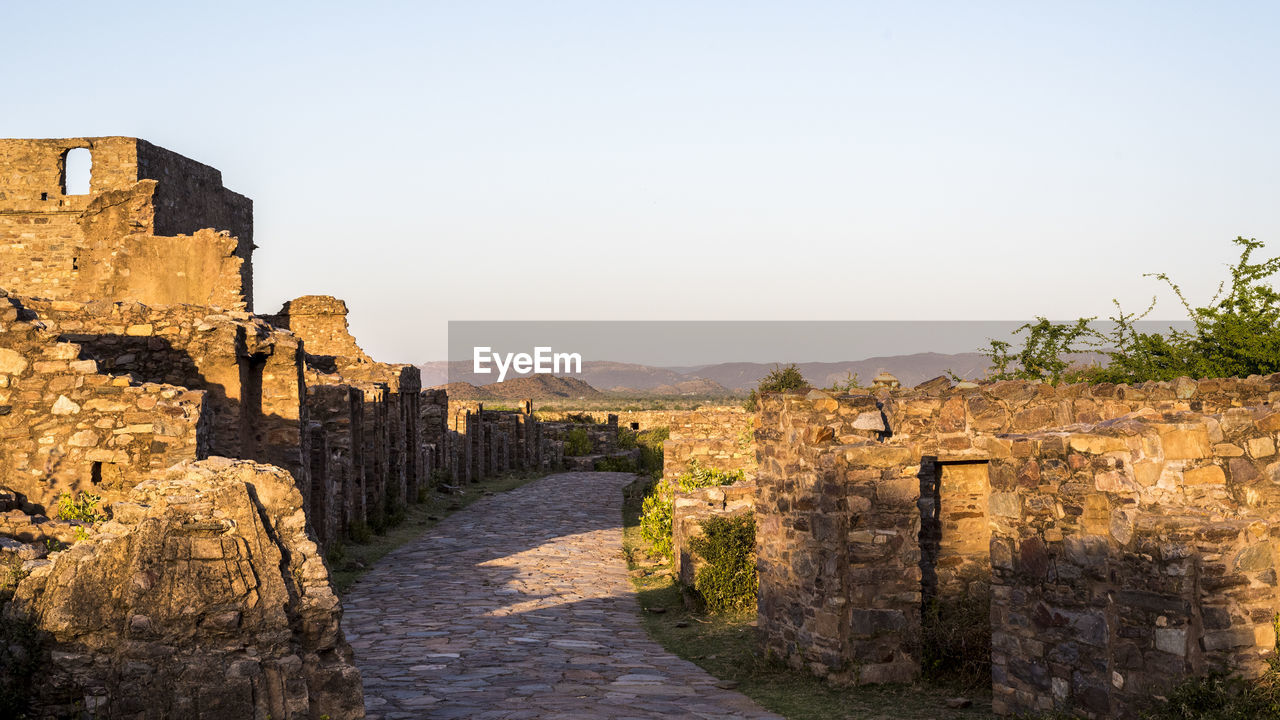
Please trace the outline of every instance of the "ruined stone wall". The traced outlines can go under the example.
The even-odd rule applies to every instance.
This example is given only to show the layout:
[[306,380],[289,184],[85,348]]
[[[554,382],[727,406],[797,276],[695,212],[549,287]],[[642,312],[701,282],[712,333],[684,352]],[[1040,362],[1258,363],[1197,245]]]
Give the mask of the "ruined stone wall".
[[309,369],[306,378],[307,408],[312,436],[309,445],[309,479],[311,488],[308,500],[308,511],[321,546],[327,546],[347,536],[353,525],[367,522],[365,507],[366,503],[363,424],[365,403],[363,390],[343,383],[335,376],[324,376]]
[[[41,140],[0,140],[0,286],[24,296],[79,300],[91,298],[138,301],[156,305],[188,303],[233,309],[252,307],[252,201],[223,188],[219,171],[134,138],[109,137]],[[65,156],[73,148],[89,148],[93,162],[89,194],[65,195]]]
[[[452,443],[454,436],[449,429],[449,400],[446,391],[437,389],[428,389],[421,392],[419,400],[419,422],[424,454],[424,475],[430,483],[434,471],[451,472]],[[531,464],[531,459],[526,452],[525,464]],[[457,477],[451,474],[451,479],[456,482]]]
[[348,309],[343,301],[333,297],[312,295],[297,298],[286,302],[278,313],[265,319],[278,327],[289,330],[305,340],[307,352],[313,355],[326,356],[366,362],[373,362],[357,344],[349,329],[347,319]]
[[205,456],[209,447],[208,426],[202,415],[205,398],[201,392],[159,383],[135,383],[129,377],[104,374],[93,359],[84,356],[78,344],[58,341],[17,299],[0,294],[0,474],[7,488],[23,495],[30,502],[50,511],[59,493],[88,491],[110,499],[128,491],[146,471]]
[[691,540],[702,535],[701,523],[712,517],[732,517],[754,512],[757,489],[754,483],[740,482],[727,486],[701,488],[686,492],[676,492],[673,499],[672,522],[672,550],[678,579],[684,588],[693,588],[697,571],[704,563],[704,559],[691,549]]
[[663,442],[663,473],[665,478],[672,479],[689,470],[690,465],[695,462],[703,467],[726,471],[743,470],[749,478],[754,476],[757,466],[755,441],[747,442],[742,437],[686,437],[679,439],[670,439]]
[[338,375],[345,382],[364,390],[364,456],[366,499],[366,517],[373,526],[380,527],[386,516],[407,502],[416,502],[418,489],[427,485],[418,465],[420,434],[418,428],[418,395],[421,390],[417,367],[368,362],[338,366]]
[[203,306],[177,305],[155,307],[136,303],[52,301],[29,300],[23,302],[36,313],[49,331],[81,345],[85,355],[109,372],[130,374],[137,382],[163,382],[205,392],[210,436],[210,454],[256,460],[284,467],[301,480],[307,479],[300,426],[303,421],[302,361],[297,340],[242,311],[219,312]]
[[919,533],[920,527],[918,466],[911,450],[875,442],[876,431],[869,419],[880,420],[873,396],[835,398],[817,390],[806,395],[764,395],[757,438],[760,457],[757,509],[758,609],[760,638],[767,652],[792,665],[841,682],[898,682],[911,680],[918,670],[911,641],[918,637],[921,601]]
[[1092,426],[1006,438],[1008,454],[992,460],[993,670],[994,706],[998,713],[1069,709],[1090,718],[1132,717],[1183,678],[1216,670],[1257,677],[1267,668],[1262,656],[1276,649],[1272,620],[1280,609],[1276,577],[1280,531],[1280,458],[1276,456],[1280,410],[1234,408],[1220,415],[1144,412]]
[[[362,405],[359,419],[349,419],[344,426],[359,429],[359,438],[330,439],[328,450],[312,452],[321,455],[350,447],[351,472],[361,474],[349,484],[353,492],[362,492],[363,498],[343,507],[324,511],[325,516],[346,518],[326,523],[347,528],[354,522],[363,522],[379,530],[405,503],[416,502],[420,493],[429,487],[429,468],[423,449],[420,402],[420,370],[412,365],[379,363],[369,359],[349,333],[345,303],[329,296],[307,296],[286,302],[279,313],[268,317],[274,326],[288,330],[301,340],[309,370],[307,383],[349,387],[359,391]],[[333,467],[332,473],[345,473],[346,462],[316,459],[312,464],[317,468]],[[316,396],[317,404],[335,406],[336,391],[324,391],[324,397]],[[319,420],[332,432],[344,432],[333,419],[334,411],[324,410],[329,421]],[[333,490],[340,481],[331,476],[313,482]]]
[[746,411],[740,406],[716,406],[691,410],[597,411],[537,411],[539,418],[549,422],[564,422],[569,415],[586,415],[601,424],[607,423],[609,415],[616,415],[620,427],[630,427],[632,423],[639,425],[639,430],[665,427],[669,429],[671,438],[700,437],[736,437],[742,434],[749,438],[753,432],[754,414]]
[[[1010,454],[1012,434],[1061,432],[1079,423],[1098,424],[1145,412],[1209,412],[1230,414],[1280,400],[1280,376],[1148,384],[1135,387],[1104,385],[1051,386],[1017,382],[954,386],[942,379],[911,390],[880,390],[839,397],[817,390],[801,394],[765,395],[757,437],[759,458],[758,547],[760,582],[759,625],[763,644],[768,652],[838,681],[873,682],[910,680],[918,670],[920,612],[931,597],[983,591],[998,541],[982,542],[1009,507],[1005,494],[987,464]],[[1045,483],[1039,465],[1024,462],[1015,474],[1018,487],[1039,488]],[[1054,490],[1043,493],[1035,502],[1062,515]],[[1028,702],[1003,706],[1031,709],[1048,695],[1040,694]],[[1012,597],[1026,597],[1020,587]]]
[[36,700],[42,712],[61,717],[89,713],[96,717],[167,718],[327,718],[339,720],[363,717],[362,683],[340,626],[341,612],[318,548],[307,536],[302,497],[290,475],[275,467],[217,457],[156,473],[113,507],[112,520],[74,547],[33,563],[7,611],[10,621],[29,619],[48,636]]
[[[564,462],[563,435],[572,424],[543,423],[533,414],[523,411],[485,409],[483,404],[451,403],[448,409],[448,417],[460,430],[449,430],[459,481],[474,482],[510,471],[548,471],[560,468]],[[598,430],[587,430],[594,441],[603,445],[609,442],[603,436],[609,432]],[[575,427],[591,428],[594,426],[580,425]],[[616,440],[616,427],[611,436]]]

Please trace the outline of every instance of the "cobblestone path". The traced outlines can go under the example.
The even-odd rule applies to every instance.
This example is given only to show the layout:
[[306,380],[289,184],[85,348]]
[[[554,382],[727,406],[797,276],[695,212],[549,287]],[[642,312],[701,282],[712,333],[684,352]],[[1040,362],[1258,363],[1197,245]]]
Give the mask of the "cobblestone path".
[[346,595],[344,627],[362,673],[368,718],[472,718],[483,719],[776,718],[739,693],[718,688],[715,680],[695,665],[667,653],[646,635],[621,553],[621,489],[634,475],[578,472],[555,475],[479,501],[443,520],[420,538],[388,555]]

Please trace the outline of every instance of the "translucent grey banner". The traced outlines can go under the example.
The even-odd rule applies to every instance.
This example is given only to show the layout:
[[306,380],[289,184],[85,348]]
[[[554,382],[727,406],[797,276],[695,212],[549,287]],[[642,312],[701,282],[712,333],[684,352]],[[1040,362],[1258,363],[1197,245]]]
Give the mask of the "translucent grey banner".
[[[866,384],[882,370],[895,375],[906,386],[946,374],[978,380],[986,375],[990,361],[982,353],[994,338],[1020,345],[1014,333],[1023,321],[450,321],[448,361],[423,365],[425,386],[467,382],[479,386],[534,376],[575,378],[600,391],[705,394],[745,392],[775,365],[795,363],[812,384],[826,386],[856,378]],[[1173,327],[1186,330],[1189,323],[1150,321],[1137,324],[1143,332],[1164,332]],[[1099,362],[1105,357],[1097,352],[1079,355],[1080,363]],[[1111,330],[1110,323],[1093,324],[1101,333]]]

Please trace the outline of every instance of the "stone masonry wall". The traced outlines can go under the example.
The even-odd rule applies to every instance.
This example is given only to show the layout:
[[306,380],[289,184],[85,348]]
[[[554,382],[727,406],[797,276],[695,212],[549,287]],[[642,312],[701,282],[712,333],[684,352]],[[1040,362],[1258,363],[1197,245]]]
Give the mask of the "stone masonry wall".
[[448,420],[447,443],[452,453],[451,463],[458,482],[474,482],[510,471],[548,471],[562,467],[565,460],[563,436],[572,427],[588,428],[595,447],[607,444],[607,436],[616,440],[616,425],[611,432],[590,429],[594,426],[565,423],[543,423],[532,412],[532,401],[525,401],[519,411],[485,409],[482,403],[450,403],[444,412],[437,411],[437,415]]
[[[150,304],[191,303],[231,309],[252,308],[252,202],[222,187],[219,171],[135,138],[108,137],[40,140],[0,140],[0,248],[0,286],[21,295],[51,299],[104,299],[141,301]],[[72,148],[87,148],[93,157],[90,192],[84,195],[65,195],[65,155]]]
[[757,509],[758,607],[759,631],[766,652],[792,665],[841,682],[898,682],[911,680],[918,670],[913,648],[919,629],[921,599],[919,533],[919,467],[910,450],[874,442],[880,417],[874,397],[865,395],[836,399],[818,390],[804,395],[764,395],[757,441],[760,454]]
[[616,415],[620,427],[629,427],[633,423],[639,425],[639,430],[667,427],[672,438],[736,436],[741,435],[752,436],[753,430],[754,414],[746,411],[740,406],[717,406],[686,410],[600,411],[538,411],[539,419],[550,422],[566,421],[569,415],[586,415],[601,424],[607,423],[609,415]]
[[1003,453],[1002,435],[1053,430],[1077,423],[1098,423],[1146,408],[1166,412],[1216,412],[1280,400],[1280,377],[1150,383],[1136,387],[1105,385],[1056,387],[1016,382],[957,386],[941,379],[911,390],[884,389],[837,397],[824,392],[766,396],[756,437],[759,452],[758,549],[760,580],[759,627],[766,651],[840,681],[909,680],[918,668],[918,625],[921,605],[929,595],[972,591],[972,582],[990,571],[990,553],[972,533],[991,523],[996,494],[990,494],[990,507],[984,507],[987,462]]
[[1217,415],[1145,411],[1103,423],[1004,439],[1008,453],[992,460],[993,684],[995,710],[1001,713],[1070,709],[1089,718],[1132,717],[1182,678],[1213,670],[1255,676],[1267,669],[1262,656],[1275,650],[1273,619],[1280,610],[1277,563],[1280,558],[1280,459],[1276,454],[1280,414],[1273,406],[1233,409]]
[[302,479],[306,478],[299,425],[303,417],[302,360],[297,339],[242,311],[221,312],[195,305],[150,306],[136,303],[27,300],[23,303],[36,312],[47,329],[81,345],[85,355],[110,372],[127,373],[139,382],[164,382],[206,392],[211,454],[257,460],[283,467]]
[[[417,494],[431,462],[423,441],[417,369],[372,362],[346,334],[345,305],[331,298],[303,298],[295,304],[300,332],[281,329],[249,312],[252,305],[252,203],[224,188],[219,171],[134,138],[75,138],[56,140],[0,140],[0,284],[17,292],[0,292],[0,529],[0,548],[32,571],[6,612],[29,618],[54,640],[37,689],[40,713],[56,716],[83,711],[106,717],[361,717],[360,682],[338,624],[341,614],[316,543],[338,542],[353,523],[372,523]],[[45,517],[60,492],[91,491],[112,508],[103,524]],[[76,147],[90,150],[93,164],[88,194],[66,194],[65,155]],[[326,339],[323,321],[341,324],[341,355],[314,355]],[[75,544],[69,551],[49,553],[44,538]]]
[[687,437],[678,439],[669,439],[663,442],[663,476],[670,480],[689,470],[690,465],[695,462],[703,467],[726,471],[743,470],[749,477],[753,477],[757,466],[755,444],[746,442],[740,437]]
[[[420,371],[412,365],[379,363],[367,357],[348,332],[346,303],[328,296],[307,296],[286,302],[279,313],[268,317],[273,326],[288,330],[301,341],[307,369],[305,380],[310,407],[324,416],[315,418],[325,430],[328,447],[311,449],[311,467],[326,474],[311,481],[318,491],[324,489],[323,502],[312,503],[318,517],[323,518],[324,544],[336,540],[355,522],[381,529],[401,505],[417,501],[420,492],[430,487],[420,428]],[[351,390],[359,392],[359,418],[350,413],[340,396],[352,400]],[[312,391],[311,386],[326,386],[334,389]],[[342,476],[350,471],[350,481]]]
[[157,383],[135,383],[128,377],[103,374],[94,360],[83,356],[79,345],[59,341],[19,301],[0,292],[0,441],[0,473],[6,487],[49,512],[60,494],[87,491],[111,499],[127,492],[146,472],[182,461],[206,456],[209,442],[207,421],[203,420],[204,393]]

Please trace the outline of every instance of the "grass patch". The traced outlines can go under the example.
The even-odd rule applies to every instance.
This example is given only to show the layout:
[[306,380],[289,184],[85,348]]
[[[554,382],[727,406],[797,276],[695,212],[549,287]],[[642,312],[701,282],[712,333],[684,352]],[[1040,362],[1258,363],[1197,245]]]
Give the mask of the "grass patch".
[[433,491],[423,494],[423,502],[403,507],[403,520],[380,535],[372,532],[364,525],[352,528],[353,541],[333,546],[325,555],[329,563],[331,579],[339,596],[347,591],[387,553],[415,539],[449,515],[462,509],[484,496],[511,490],[547,475],[541,472],[508,473],[466,485],[451,493]]
[[[633,584],[639,595],[644,625],[651,637],[669,651],[702,667],[725,686],[739,690],[766,708],[793,720],[863,719],[868,720],[916,720],[923,717],[944,720],[994,720],[988,694],[963,694],[974,701],[968,709],[948,709],[945,700],[961,695],[954,686],[931,683],[889,686],[835,687],[804,672],[795,671],[757,655],[755,633],[756,617],[754,611],[709,615],[687,611],[670,565],[662,558],[650,556],[640,532],[639,517],[648,480],[640,479],[625,490],[623,513],[623,545]],[[659,614],[650,611],[661,607]]]

